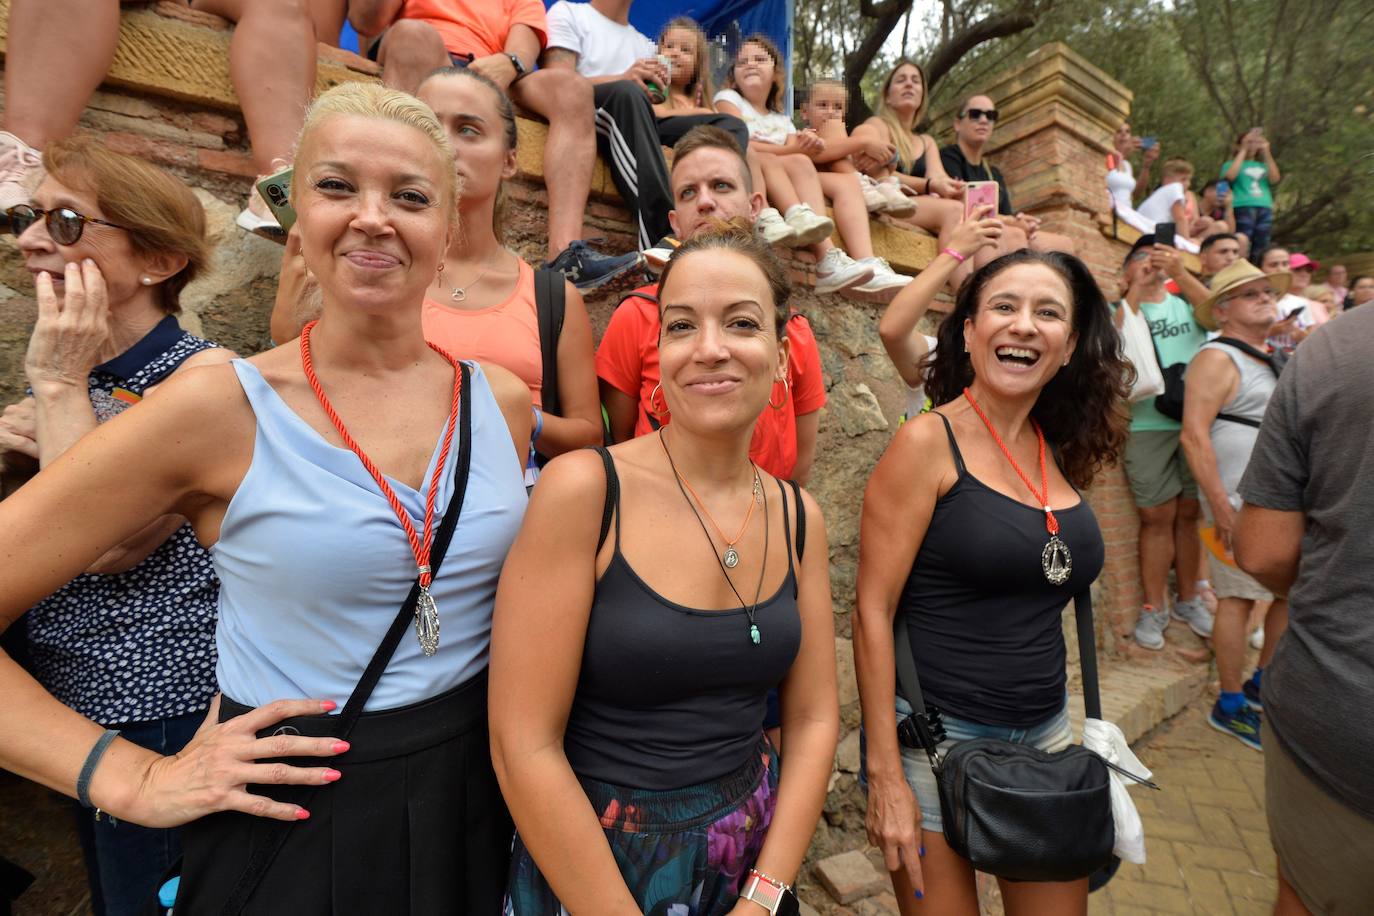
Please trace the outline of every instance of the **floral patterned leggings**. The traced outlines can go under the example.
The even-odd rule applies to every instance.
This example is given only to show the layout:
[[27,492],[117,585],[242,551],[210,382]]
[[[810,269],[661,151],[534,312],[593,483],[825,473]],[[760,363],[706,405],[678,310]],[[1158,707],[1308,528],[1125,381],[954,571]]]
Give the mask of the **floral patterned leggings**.
[[[586,779],[580,781],[599,817],[623,878],[643,913],[655,916],[715,916],[728,912],[736,903],[745,875],[758,857],[773,813],[778,779],[778,758],[765,738],[745,766],[716,780],[675,790],[655,791],[621,787]],[[566,912],[517,834],[504,908],[505,916],[565,916]]]

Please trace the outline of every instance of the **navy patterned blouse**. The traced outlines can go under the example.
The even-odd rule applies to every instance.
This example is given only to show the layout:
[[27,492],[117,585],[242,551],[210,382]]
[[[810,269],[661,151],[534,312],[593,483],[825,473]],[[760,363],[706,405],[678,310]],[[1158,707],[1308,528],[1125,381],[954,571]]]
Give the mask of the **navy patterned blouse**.
[[[215,630],[218,584],[208,552],[198,544],[191,527],[185,524],[140,564],[122,573],[107,575],[82,574],[31,609],[26,617],[33,675],[60,701],[104,726],[149,721],[205,710],[215,691]],[[169,376],[189,356],[217,345],[183,331],[174,316],[168,316],[125,353],[92,369],[87,386],[98,422],[105,422],[140,400],[146,390]]]

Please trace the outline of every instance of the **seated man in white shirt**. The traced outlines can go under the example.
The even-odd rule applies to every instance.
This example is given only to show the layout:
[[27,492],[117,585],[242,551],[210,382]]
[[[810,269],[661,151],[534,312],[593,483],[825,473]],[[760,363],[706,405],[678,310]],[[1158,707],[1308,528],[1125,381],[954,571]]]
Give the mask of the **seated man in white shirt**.
[[652,110],[651,88],[667,88],[667,75],[657,58],[657,45],[627,21],[632,0],[592,0],[588,2],[558,1],[548,11],[548,42],[540,63],[541,68],[575,70],[593,84],[598,144],[622,196],[635,214],[640,247],[646,249],[671,232],[667,214],[674,207],[661,145],[672,145],[694,126],[713,123],[734,135],[742,149],[747,148],[748,133],[741,119],[726,115],[694,115],[658,118]]

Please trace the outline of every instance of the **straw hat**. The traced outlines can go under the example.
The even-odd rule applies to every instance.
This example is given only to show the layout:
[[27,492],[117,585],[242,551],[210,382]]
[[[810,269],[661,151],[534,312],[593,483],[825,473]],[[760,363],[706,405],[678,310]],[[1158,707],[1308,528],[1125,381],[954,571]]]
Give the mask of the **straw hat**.
[[1213,315],[1213,310],[1218,301],[1241,286],[1259,279],[1267,279],[1280,298],[1288,292],[1292,277],[1286,272],[1267,274],[1244,259],[1239,259],[1213,276],[1209,288],[1211,295],[1194,309],[1194,318],[1200,326],[1213,331],[1218,330],[1218,325]]

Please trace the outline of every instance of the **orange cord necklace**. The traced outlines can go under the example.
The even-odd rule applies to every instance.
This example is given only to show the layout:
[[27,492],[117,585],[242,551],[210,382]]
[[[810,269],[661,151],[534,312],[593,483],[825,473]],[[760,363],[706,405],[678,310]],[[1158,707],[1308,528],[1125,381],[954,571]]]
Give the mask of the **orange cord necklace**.
[[1067,546],[1059,537],[1060,526],[1049,504],[1049,490],[1046,459],[1046,439],[1040,426],[1032,417],[1030,421],[1038,439],[1038,452],[1041,480],[1041,490],[1037,490],[1027,475],[1021,468],[989,419],[975,399],[970,389],[965,387],[963,394],[986,427],[1014,470],[1043,508],[1049,540],[1042,552],[1042,568],[1047,580],[1053,585],[1062,585],[1068,578],[1072,569],[1072,559]]
[[751,492],[751,500],[743,523],[739,531],[733,539],[726,538],[724,534],[688,480],[674,466],[673,471],[679,480],[686,488],[721,540],[726,546],[722,559],[725,566],[732,569],[738,565],[740,557],[734,545],[742,539],[750,523],[760,491],[760,482],[757,469],[751,460],[751,467],[754,471],[754,480]]
[[351,435],[328,399],[314,370],[310,346],[310,334],[317,321],[311,321],[302,328],[300,339],[301,360],[304,373],[324,411],[348,448],[355,453],[376,483],[397,517],[407,537],[416,563],[420,589],[415,614],[416,633],[424,654],[431,657],[437,651],[439,640],[439,620],[437,608],[428,588],[432,581],[430,565],[436,499],[440,481],[452,443],[460,406],[461,376],[456,362],[448,353],[431,343],[430,347],[454,366],[454,378],[451,407],[439,456],[426,494],[423,533],[417,533],[408,513],[385,478]]

